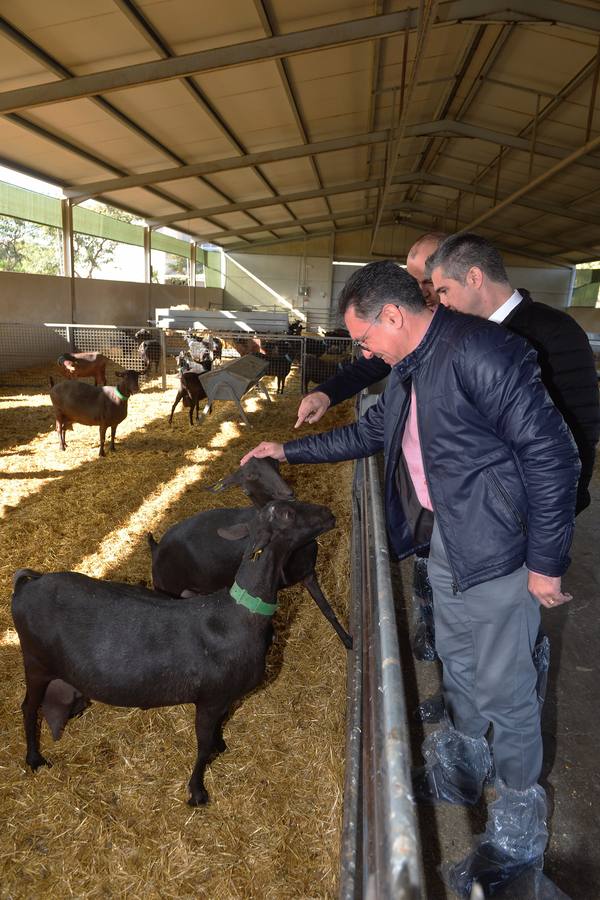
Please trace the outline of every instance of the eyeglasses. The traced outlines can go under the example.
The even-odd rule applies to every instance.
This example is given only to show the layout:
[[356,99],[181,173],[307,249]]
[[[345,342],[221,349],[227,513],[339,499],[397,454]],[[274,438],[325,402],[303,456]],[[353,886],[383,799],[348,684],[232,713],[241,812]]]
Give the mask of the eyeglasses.
[[365,342],[368,334],[371,329],[377,322],[383,310],[383,306],[377,314],[375,318],[369,325],[367,329],[363,335],[360,339],[354,339],[352,342],[352,346],[356,348],[367,349],[369,348],[365,346]]

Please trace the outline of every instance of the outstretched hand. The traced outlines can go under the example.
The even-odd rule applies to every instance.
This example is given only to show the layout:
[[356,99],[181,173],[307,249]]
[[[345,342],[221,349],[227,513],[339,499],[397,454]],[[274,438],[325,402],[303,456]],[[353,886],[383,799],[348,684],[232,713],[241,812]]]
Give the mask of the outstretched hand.
[[274,442],[262,442],[244,455],[240,462],[241,466],[245,465],[247,461],[253,457],[260,458],[270,457],[278,461],[286,461],[285,454],[283,448],[283,444]]
[[305,396],[302,400],[298,409],[298,417],[296,422],[294,428],[299,428],[303,423],[313,424],[319,421],[332,403],[328,395],[320,391],[316,391]]
[[528,578],[528,588],[530,592],[537,599],[539,603],[547,608],[552,608],[568,602],[572,600],[572,595],[561,591],[561,577],[555,577],[547,576],[531,571],[530,570]]

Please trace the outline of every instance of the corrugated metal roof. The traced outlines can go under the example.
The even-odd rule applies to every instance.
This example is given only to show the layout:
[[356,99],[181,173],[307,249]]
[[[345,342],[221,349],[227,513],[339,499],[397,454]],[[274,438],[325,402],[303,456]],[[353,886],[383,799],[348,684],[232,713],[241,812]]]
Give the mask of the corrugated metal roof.
[[272,242],[365,229],[370,236],[361,242],[372,254],[405,251],[418,231],[475,228],[506,250],[538,260],[572,263],[600,257],[600,91],[598,87],[600,7],[596,0],[574,3],[555,0],[424,0],[420,13],[401,0],[226,0],[89,0],[85,3],[21,1],[8,7],[0,26],[0,139],[3,163],[61,184],[76,202],[91,195],[133,210],[157,225],[171,224],[203,240],[215,240],[228,249],[272,246]]

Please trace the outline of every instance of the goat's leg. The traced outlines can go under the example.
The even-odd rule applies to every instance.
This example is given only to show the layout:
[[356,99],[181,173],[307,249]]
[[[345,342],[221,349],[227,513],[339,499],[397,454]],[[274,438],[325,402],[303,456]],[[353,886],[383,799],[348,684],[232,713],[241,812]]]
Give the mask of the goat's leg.
[[99,456],[103,458],[106,454],[104,449],[106,431],[107,429],[107,425],[103,423],[99,425],[100,442]]
[[172,423],[174,412],[178,404],[182,399],[184,395],[184,390],[179,390],[174,403],[172,407],[169,419],[170,426]]
[[115,438],[117,425],[111,425],[110,430],[110,446],[112,451],[115,451]]
[[325,617],[330,623],[347,649],[352,649],[353,643],[352,637],[348,634],[340,623],[323,593],[314,572],[303,579],[303,583],[315,601],[317,605]]
[[28,668],[28,662],[24,659],[26,683],[26,694],[22,706],[26,743],[27,747],[26,754],[26,763],[35,772],[42,764],[51,767],[51,763],[42,756],[39,749],[40,729],[39,712],[46,690],[51,678],[40,673],[32,673]]
[[222,722],[227,710],[222,707],[207,707],[203,704],[196,703],[195,725],[197,744],[197,759],[189,783],[190,797],[188,801],[189,805],[194,806],[205,805],[210,800],[203,781],[207,761],[214,752]]
[[65,436],[65,427],[61,418],[57,418],[55,424],[55,428],[59,441],[60,448],[64,451],[66,449]]
[[223,727],[224,721],[227,716],[227,711],[219,721],[215,730],[215,735],[213,745],[213,752],[217,754],[225,752],[228,748],[223,736]]

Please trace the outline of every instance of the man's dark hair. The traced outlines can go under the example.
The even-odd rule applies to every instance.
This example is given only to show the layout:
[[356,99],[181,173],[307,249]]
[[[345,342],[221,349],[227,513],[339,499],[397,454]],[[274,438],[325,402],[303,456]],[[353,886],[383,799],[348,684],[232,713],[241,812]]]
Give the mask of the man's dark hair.
[[340,294],[338,300],[340,315],[344,315],[350,306],[354,307],[356,313],[360,318],[373,319],[387,302],[404,307],[414,312],[421,312],[427,308],[418,282],[400,266],[392,260],[384,260],[371,263],[358,270],[350,276]]
[[465,285],[467,272],[473,267],[479,268],[492,282],[505,284],[509,282],[501,255],[497,249],[483,237],[472,233],[463,233],[448,237],[426,261],[426,272],[429,277],[435,268],[441,268],[445,276]]

